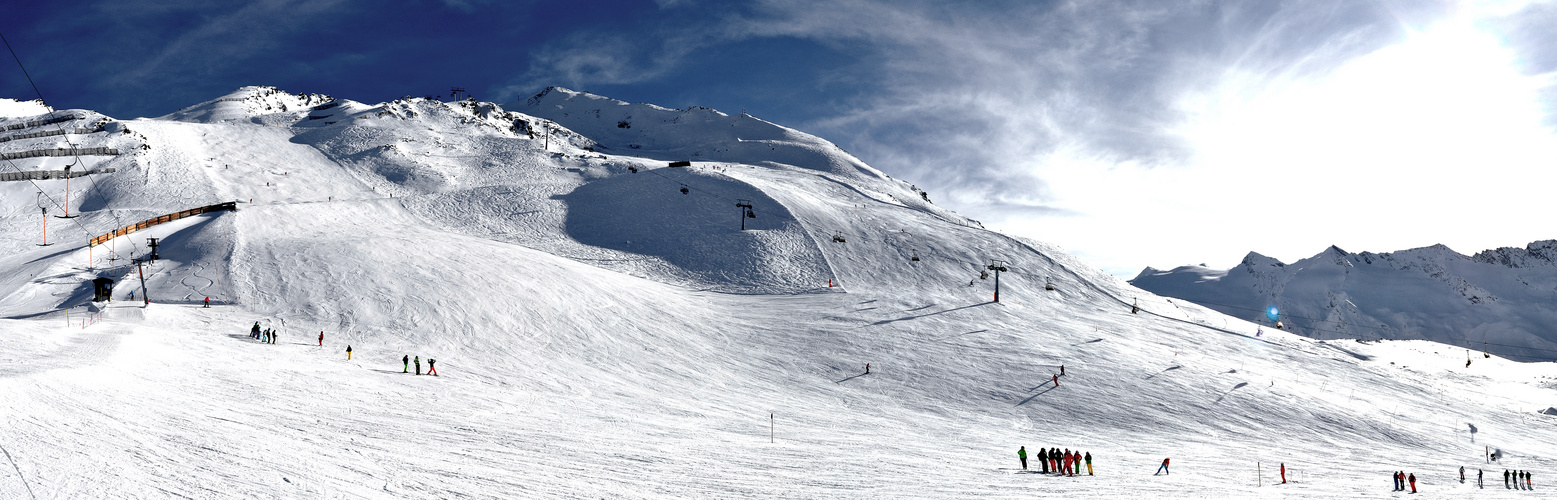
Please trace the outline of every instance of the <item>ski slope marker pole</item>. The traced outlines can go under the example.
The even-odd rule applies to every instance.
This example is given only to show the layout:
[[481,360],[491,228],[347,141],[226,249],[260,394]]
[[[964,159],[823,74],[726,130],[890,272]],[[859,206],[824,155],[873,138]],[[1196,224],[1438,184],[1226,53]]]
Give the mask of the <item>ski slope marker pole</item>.
[[774,443],[774,415],[770,412],[770,444]]

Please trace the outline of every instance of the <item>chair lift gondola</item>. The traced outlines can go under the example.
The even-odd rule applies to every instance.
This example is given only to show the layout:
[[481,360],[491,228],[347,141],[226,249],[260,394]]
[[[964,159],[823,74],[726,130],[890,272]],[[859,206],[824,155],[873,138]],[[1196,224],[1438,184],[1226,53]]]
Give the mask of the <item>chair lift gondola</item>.
[[1046,279],[1045,290],[1050,291],[1056,290],[1052,282],[1052,278],[1050,278],[1046,277]]
[[918,262],[920,261],[920,257],[917,255],[917,251],[916,250],[912,252],[911,261]]
[[679,190],[682,194],[686,195],[689,194],[689,188],[685,185],[683,184]]
[[846,240],[839,231],[835,231],[835,233],[832,238],[833,242],[842,243],[846,242]]

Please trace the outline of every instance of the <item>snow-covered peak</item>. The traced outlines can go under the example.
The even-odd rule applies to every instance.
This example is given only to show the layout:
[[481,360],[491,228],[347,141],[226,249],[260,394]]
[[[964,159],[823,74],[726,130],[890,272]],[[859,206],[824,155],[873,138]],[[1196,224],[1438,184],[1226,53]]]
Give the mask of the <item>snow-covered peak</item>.
[[47,113],[53,110],[40,99],[28,100],[27,101],[5,98],[0,98],[0,118],[30,117]]
[[527,114],[548,119],[596,141],[601,151],[672,160],[752,163],[770,162],[820,170],[841,175],[860,175],[885,179],[885,175],[829,142],[813,135],[768,122],[746,114],[731,115],[709,108],[693,106],[678,110],[646,103],[633,103],[558,87],[551,87],[523,101],[510,106]]
[[1332,246],[1311,257],[1289,264],[1251,252],[1240,264],[1214,280],[1205,277],[1216,274],[1190,266],[1139,275],[1130,283],[1154,293],[1186,299],[1231,315],[1256,318],[1259,310],[1276,304],[1285,314],[1285,324],[1302,334],[1320,338],[1361,338],[1426,339],[1467,347],[1478,347],[1485,341],[1489,350],[1528,359],[1557,359],[1557,306],[1553,306],[1557,281],[1557,241],[1537,241],[1526,247],[1488,250],[1469,258],[1442,244],[1390,252],[1353,254]]
[[249,121],[262,116],[282,113],[297,114],[306,113],[311,107],[334,101],[333,97],[322,94],[295,94],[270,86],[245,86],[223,96],[188,107],[161,117],[158,119],[205,123],[212,123],[226,121]]

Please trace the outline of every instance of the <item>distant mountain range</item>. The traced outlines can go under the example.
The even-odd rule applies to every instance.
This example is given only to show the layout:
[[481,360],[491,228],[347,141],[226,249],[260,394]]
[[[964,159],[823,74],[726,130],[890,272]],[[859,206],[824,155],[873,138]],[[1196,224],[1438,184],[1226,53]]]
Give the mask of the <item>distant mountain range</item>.
[[1129,283],[1152,293],[1187,300],[1236,317],[1273,325],[1269,308],[1276,307],[1276,320],[1296,333],[1315,338],[1398,339],[1425,339],[1528,361],[1557,360],[1557,240],[1536,241],[1523,248],[1504,247],[1467,256],[1440,245],[1386,253],[1350,253],[1333,246],[1312,257],[1288,264],[1251,251],[1238,266],[1225,271],[1202,266],[1185,266],[1165,271],[1147,267]]

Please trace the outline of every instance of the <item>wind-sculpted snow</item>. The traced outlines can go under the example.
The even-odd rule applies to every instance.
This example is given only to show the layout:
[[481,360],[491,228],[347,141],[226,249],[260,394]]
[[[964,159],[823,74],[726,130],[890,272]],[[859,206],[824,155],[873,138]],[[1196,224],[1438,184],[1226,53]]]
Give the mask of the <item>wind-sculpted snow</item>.
[[[911,184],[881,176],[825,142],[747,117],[633,105],[632,135],[608,135],[485,103],[409,99],[372,105],[334,99],[299,110],[280,91],[187,111],[180,118],[117,122],[133,132],[86,137],[130,152],[100,163],[119,167],[71,196],[73,219],[49,219],[50,247],[36,246],[40,219],[31,183],[0,183],[0,412],[9,417],[1,438],[0,498],[532,498],[1087,498],[1385,497],[1388,471],[1412,470],[1429,496],[1531,497],[1556,465],[1551,409],[1557,394],[1554,366],[1477,355],[1467,367],[1464,350],[1425,341],[1321,341],[1271,329],[1132,287],[1046,243],[1001,235],[932,204]],[[1286,265],[1260,259],[1256,272],[1202,273],[1194,279],[1294,293],[1410,272],[1400,290],[1434,287],[1496,297],[1474,307],[1508,303],[1513,292],[1462,272],[1491,264],[1461,258],[1332,252],[1310,262]],[[1013,454],[1024,444],[1091,451],[1098,475],[1064,478],[1021,471]],[[235,199],[239,210],[179,219],[88,249],[85,239],[127,220]],[[1460,465],[1537,470],[1535,491],[1478,489],[1450,478]],[[89,279],[119,279],[112,302],[90,304]],[[413,355],[423,370],[437,358],[438,378],[393,371]],[[280,334],[276,344],[259,344],[246,335],[255,322]],[[160,260],[136,269],[149,237],[161,238]],[[734,138],[699,128],[743,123],[757,127]],[[1273,487],[1273,464],[1285,464],[1293,482]],[[553,110],[616,103],[583,96]],[[1173,458],[1172,475],[1150,475],[1164,456]],[[749,200],[757,217],[742,219],[735,200]],[[1527,265],[1506,271],[1548,284]],[[56,159],[40,159],[26,168],[64,168]],[[1504,453],[1502,462],[1486,464],[1487,447]],[[63,180],[37,186],[63,195]],[[701,148],[725,159],[684,156]]]

